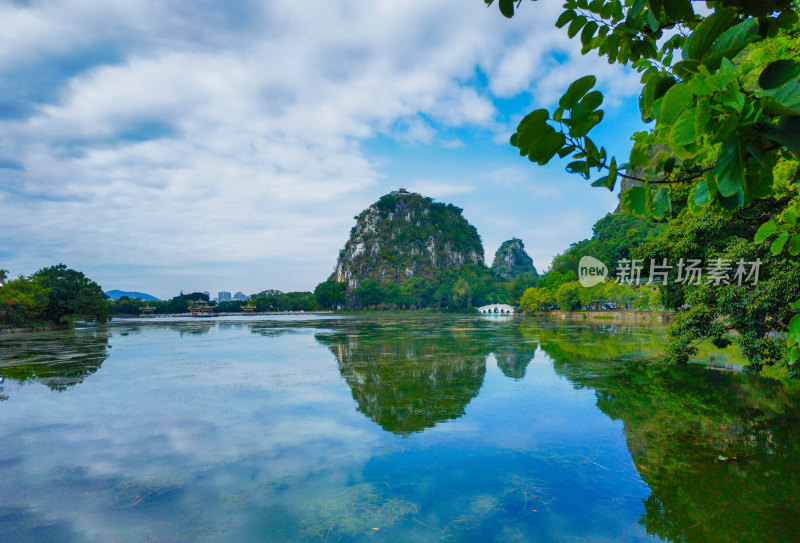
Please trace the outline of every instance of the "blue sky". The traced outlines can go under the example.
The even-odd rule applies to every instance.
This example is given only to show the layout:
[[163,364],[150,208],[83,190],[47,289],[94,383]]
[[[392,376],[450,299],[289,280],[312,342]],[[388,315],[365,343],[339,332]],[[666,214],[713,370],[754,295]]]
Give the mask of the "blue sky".
[[0,266],[17,276],[60,261],[85,272],[107,289],[140,290],[165,298],[184,290],[309,290],[329,275],[357,214],[388,191],[404,187],[461,207],[482,236],[488,262],[503,239],[521,237],[540,271],[571,243],[590,235],[592,223],[616,206],[616,196],[564,171],[564,161],[539,168],[520,156],[507,142],[519,119],[532,108],[553,106],[570,81],[593,72],[606,96],[606,118],[596,138],[619,155],[626,156],[631,132],[641,128],[636,105],[638,76],[593,55],[581,56],[576,42],[554,27],[561,2],[546,0],[524,4],[512,21],[477,0],[241,2],[123,0],[102,4],[80,0],[28,1],[0,4],[0,166]]

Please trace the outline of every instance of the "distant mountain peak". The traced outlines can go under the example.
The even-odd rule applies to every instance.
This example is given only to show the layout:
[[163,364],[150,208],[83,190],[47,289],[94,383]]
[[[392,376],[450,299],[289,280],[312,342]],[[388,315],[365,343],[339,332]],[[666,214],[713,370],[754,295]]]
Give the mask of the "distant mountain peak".
[[140,292],[132,291],[125,291],[114,289],[115,290],[110,290],[104,293],[110,297],[110,299],[114,300],[118,300],[125,295],[131,299],[139,299],[143,301],[160,301],[160,299],[156,297],[149,294]]
[[502,243],[496,253],[491,269],[501,277],[507,280],[511,280],[520,275],[525,274],[537,274],[532,258],[528,254],[525,250],[523,241],[517,238],[513,238]]
[[484,257],[483,247],[476,229],[462,215],[462,209],[450,204],[438,203],[431,198],[403,189],[387,194],[356,216],[356,225],[351,229],[350,237],[340,253],[332,279],[347,284],[347,289],[351,291],[367,280],[382,282],[397,282],[414,277],[432,278],[439,270],[455,270],[469,264],[482,266]]

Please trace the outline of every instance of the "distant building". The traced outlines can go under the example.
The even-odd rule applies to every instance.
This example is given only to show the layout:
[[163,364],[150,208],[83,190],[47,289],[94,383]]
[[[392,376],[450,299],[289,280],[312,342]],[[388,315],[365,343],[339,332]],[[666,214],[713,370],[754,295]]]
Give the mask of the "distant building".
[[242,312],[245,314],[253,314],[256,308],[253,306],[249,304],[246,305],[242,307]]
[[232,296],[230,292],[226,291],[220,291],[218,294],[218,299],[217,297],[218,302],[228,301],[232,301]]
[[234,295],[233,296],[233,300],[242,301],[247,301],[249,297],[240,291],[239,291]]
[[140,307],[140,312],[141,316],[145,317],[146,316],[150,316],[150,317],[154,316],[156,309],[155,307],[148,305],[144,305],[146,306]]

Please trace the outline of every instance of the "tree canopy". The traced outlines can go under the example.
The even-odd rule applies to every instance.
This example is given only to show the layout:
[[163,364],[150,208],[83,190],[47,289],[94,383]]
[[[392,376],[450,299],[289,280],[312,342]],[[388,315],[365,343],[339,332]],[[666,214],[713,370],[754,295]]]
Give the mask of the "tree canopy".
[[[570,159],[565,169],[592,181],[592,185],[613,190],[621,180],[620,207],[632,215],[668,221],[665,234],[646,252],[674,257],[684,248],[678,239],[700,239],[706,221],[725,221],[723,243],[713,252],[698,244],[693,258],[740,256],[768,261],[763,283],[747,295],[739,285],[684,287],[673,299],[684,297],[693,308],[676,317],[670,359],[684,362],[700,340],[710,337],[721,343],[732,329],[755,366],[779,363],[800,376],[800,304],[797,289],[786,287],[800,283],[797,264],[800,253],[800,235],[797,218],[800,213],[800,31],[797,0],[728,0],[707,2],[701,12],[690,0],[567,0],[555,25],[581,41],[583,54],[594,52],[611,63],[629,65],[641,74],[640,117],[651,129],[632,134],[633,148],[627,160],[618,160],[589,135],[603,119],[603,94],[595,88],[596,78],[589,74],[570,84],[553,112],[540,108],[523,118],[510,142],[531,161],[543,166],[556,156]],[[521,3],[498,0],[502,15],[512,17]],[[769,335],[776,332],[787,337],[784,348],[771,346]],[[736,304],[750,304],[745,313],[734,311]],[[759,314],[758,306],[769,308]]]
[[21,276],[0,286],[0,305],[3,309],[2,319],[8,324],[19,326],[68,323],[77,320],[90,320],[104,323],[108,318],[108,309],[107,298],[99,284],[88,278],[81,272],[68,268],[61,263],[38,271],[29,277]]

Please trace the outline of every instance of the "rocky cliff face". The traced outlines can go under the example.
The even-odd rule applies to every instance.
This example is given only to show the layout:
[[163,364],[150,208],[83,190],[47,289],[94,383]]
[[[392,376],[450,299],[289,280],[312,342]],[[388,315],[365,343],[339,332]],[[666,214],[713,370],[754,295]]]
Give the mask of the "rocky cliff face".
[[483,265],[484,254],[481,241],[476,230],[462,215],[462,210],[450,204],[439,203],[415,193],[410,193],[401,189],[384,196],[356,217],[357,223],[351,230],[350,237],[340,253],[332,279],[346,283],[349,293],[369,278],[378,282],[399,281],[414,277],[432,278],[439,270],[458,269],[467,264]]
[[497,251],[492,266],[492,270],[496,272],[499,276],[507,280],[511,280],[520,275],[525,274],[537,274],[536,270],[534,266],[532,258],[526,253],[522,240],[513,238],[502,243],[500,247]]

